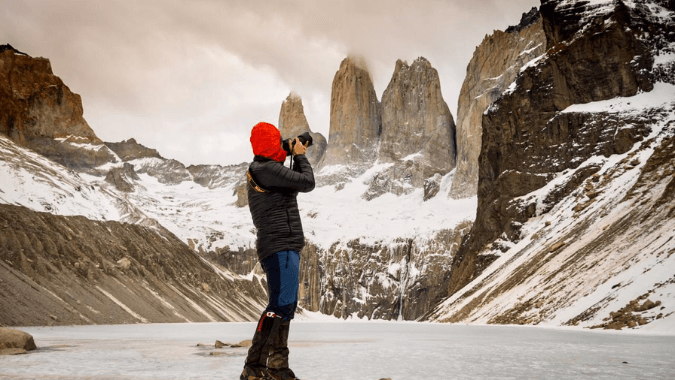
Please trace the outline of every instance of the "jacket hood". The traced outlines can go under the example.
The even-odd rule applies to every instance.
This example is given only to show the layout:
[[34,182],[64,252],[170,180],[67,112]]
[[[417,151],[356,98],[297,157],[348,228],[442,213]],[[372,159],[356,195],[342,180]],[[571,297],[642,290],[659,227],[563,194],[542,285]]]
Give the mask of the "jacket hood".
[[281,147],[281,136],[279,130],[274,125],[264,122],[260,122],[252,128],[250,140],[254,155],[267,157],[282,163],[285,161],[287,154]]

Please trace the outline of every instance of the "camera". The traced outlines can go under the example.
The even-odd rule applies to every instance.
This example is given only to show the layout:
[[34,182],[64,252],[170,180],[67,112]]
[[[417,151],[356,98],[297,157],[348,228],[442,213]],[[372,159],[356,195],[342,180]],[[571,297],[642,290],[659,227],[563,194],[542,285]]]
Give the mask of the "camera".
[[[293,148],[296,143],[296,139],[290,139],[282,141],[282,147],[284,151],[286,151],[287,155],[292,155]],[[308,131],[296,137],[302,145],[308,143],[307,147],[311,146],[313,142],[313,139]]]

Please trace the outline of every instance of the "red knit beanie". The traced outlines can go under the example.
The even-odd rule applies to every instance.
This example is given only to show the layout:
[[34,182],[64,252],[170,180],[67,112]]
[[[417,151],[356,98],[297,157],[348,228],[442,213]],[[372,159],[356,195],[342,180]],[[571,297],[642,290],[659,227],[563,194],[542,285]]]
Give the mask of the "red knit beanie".
[[264,122],[260,122],[254,126],[251,132],[250,142],[251,142],[254,155],[264,156],[283,163],[285,160],[287,155],[281,146],[281,136],[279,131],[274,125]]

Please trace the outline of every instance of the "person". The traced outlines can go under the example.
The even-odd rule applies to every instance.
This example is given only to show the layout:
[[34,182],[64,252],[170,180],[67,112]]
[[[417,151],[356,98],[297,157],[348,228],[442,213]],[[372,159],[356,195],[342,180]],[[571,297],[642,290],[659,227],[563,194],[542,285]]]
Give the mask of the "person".
[[[266,275],[269,301],[257,324],[240,380],[282,379],[286,380],[297,379],[288,362],[289,350],[287,345],[290,326],[297,306],[300,252],[304,246],[305,241],[297,201],[297,192],[308,192],[313,190],[315,186],[313,171],[305,153],[309,142],[303,144],[296,137],[295,144],[283,144],[279,130],[272,124],[262,122],[253,126],[250,139],[254,155],[254,159],[247,172],[249,209],[257,232],[256,246],[258,258]],[[292,169],[283,165],[288,154],[292,155]]]

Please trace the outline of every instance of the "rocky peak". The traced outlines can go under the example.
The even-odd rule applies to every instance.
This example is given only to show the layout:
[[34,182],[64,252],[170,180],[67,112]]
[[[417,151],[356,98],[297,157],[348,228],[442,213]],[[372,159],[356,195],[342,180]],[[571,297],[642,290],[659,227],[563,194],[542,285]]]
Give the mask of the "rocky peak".
[[108,172],[106,176],[105,181],[115,186],[119,190],[123,192],[133,192],[135,189],[134,181],[140,179],[136,173],[133,165],[128,163],[124,163],[122,167],[114,167]]
[[529,12],[523,13],[520,21],[518,25],[508,27],[505,31],[507,33],[513,33],[518,32],[539,21],[540,17],[539,10],[534,6]]
[[88,172],[92,174],[100,174],[90,168],[110,162],[117,162],[115,154],[105,147],[84,119],[82,103],[80,96],[70,91],[60,78],[53,74],[49,59],[31,57],[17,50],[10,45],[2,45],[0,52],[0,132],[21,145],[31,149],[54,161],[75,170]]
[[467,68],[467,73],[461,89],[458,101],[457,136],[457,170],[453,179],[450,196],[454,198],[472,197],[476,195],[478,183],[478,159],[481,147],[481,137],[483,132],[482,121],[484,111],[513,83],[520,71],[527,63],[544,54],[546,47],[546,41],[539,12],[535,9],[523,14],[520,25],[513,27],[509,27],[506,32],[496,31],[491,35],[485,37],[481,44],[477,47]]
[[[383,163],[393,162],[393,166],[377,174],[371,183],[365,197],[371,199],[388,192],[399,195],[412,192],[417,188],[425,187],[425,181],[437,175],[445,175],[455,167],[456,160],[455,137],[455,124],[449,109],[442,97],[438,73],[425,58],[419,57],[409,66],[401,60],[397,60],[391,80],[382,97],[382,131],[380,136],[379,159]],[[427,181],[426,186],[430,189],[431,183]]]
[[296,94],[291,92],[282,104],[280,112],[278,126],[283,139],[294,138],[302,133],[309,132],[313,139],[313,145],[307,151],[307,158],[313,166],[319,163],[325,154],[327,143],[326,139],[322,134],[313,132],[309,126],[305,115],[301,97]]
[[418,57],[410,67],[401,60],[397,60],[392,78],[382,97],[382,126],[380,150],[380,161],[396,161],[412,154],[421,153],[429,164],[445,174],[455,166],[454,120],[447,105],[442,97],[438,73],[424,57]]
[[162,158],[157,150],[146,147],[143,145],[138,143],[133,137],[127,140],[116,143],[106,142],[105,145],[119,156],[124,162],[136,159],[149,157]]
[[64,138],[75,136],[90,142],[101,142],[84,119],[82,104],[80,96],[71,92],[61,79],[53,74],[50,61],[44,58],[34,58],[20,52],[9,45],[3,45],[0,55],[0,131],[22,145],[30,145],[31,140],[41,138]]
[[8,44],[3,44],[5,45],[0,45],[0,53],[2,53],[7,50],[13,51],[15,54],[19,54],[23,55],[28,56],[28,54],[22,52],[14,48],[12,45]]
[[374,162],[377,143],[381,128],[381,118],[380,105],[369,73],[363,59],[351,56],[344,59],[335,75],[332,85],[330,115],[329,145],[321,166],[344,164],[349,164],[352,168],[366,162]]
[[288,138],[292,136],[296,136],[308,131],[311,131],[305,115],[301,97],[295,93],[291,92],[285,100],[283,101],[280,112],[278,126],[283,138]]

